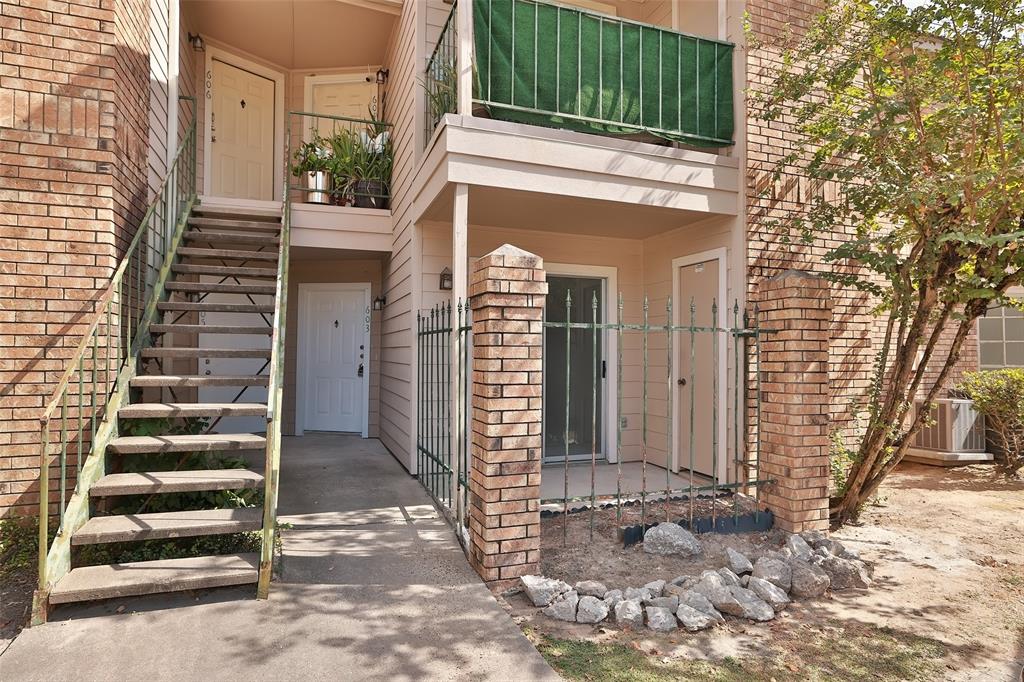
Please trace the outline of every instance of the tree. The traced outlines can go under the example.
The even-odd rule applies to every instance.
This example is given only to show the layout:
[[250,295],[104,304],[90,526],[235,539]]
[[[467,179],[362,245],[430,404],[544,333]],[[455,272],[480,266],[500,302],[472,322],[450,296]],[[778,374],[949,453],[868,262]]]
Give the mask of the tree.
[[[870,293],[884,328],[884,339],[875,357],[865,425],[842,495],[832,500],[830,514],[835,523],[849,521],[903,457],[930,411],[913,412],[914,397],[930,402],[938,396],[976,320],[995,302],[1006,302],[1008,288],[1021,284],[1024,270],[1024,126],[1024,3],[1001,0],[928,0],[910,9],[898,0],[829,0],[818,18],[782,52],[780,61],[768,67],[772,88],[750,96],[752,116],[799,133],[790,153],[770,171],[775,182],[792,175],[806,175],[814,187],[839,186],[839,199],[827,200],[823,190],[801,210],[766,222],[795,244],[834,233],[836,224],[851,226],[851,237],[824,256],[834,282]],[[935,384],[926,383],[927,367],[940,367]]]

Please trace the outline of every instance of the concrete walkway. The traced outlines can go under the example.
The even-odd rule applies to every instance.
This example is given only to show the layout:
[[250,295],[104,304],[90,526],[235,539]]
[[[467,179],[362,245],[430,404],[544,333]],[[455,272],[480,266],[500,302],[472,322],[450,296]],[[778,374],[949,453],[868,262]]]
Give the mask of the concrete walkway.
[[423,490],[376,441],[336,435],[312,434],[285,440],[282,461],[280,514],[293,528],[285,532],[283,574],[267,601],[256,601],[250,588],[118,600],[56,609],[50,624],[25,630],[0,658],[0,679],[13,681],[164,680],[554,680],[558,678],[470,569],[450,527],[439,516]]

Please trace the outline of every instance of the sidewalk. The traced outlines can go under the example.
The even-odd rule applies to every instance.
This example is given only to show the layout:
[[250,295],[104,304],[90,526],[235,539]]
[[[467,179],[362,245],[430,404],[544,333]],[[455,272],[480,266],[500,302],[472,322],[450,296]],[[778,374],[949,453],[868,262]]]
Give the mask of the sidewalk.
[[283,574],[267,601],[256,601],[250,588],[128,599],[57,609],[50,624],[25,630],[0,659],[0,679],[17,681],[166,680],[553,680],[559,679],[470,569],[450,527],[437,514],[425,492],[376,441],[338,435],[312,434],[284,440],[281,482],[281,519],[294,527],[285,532]]

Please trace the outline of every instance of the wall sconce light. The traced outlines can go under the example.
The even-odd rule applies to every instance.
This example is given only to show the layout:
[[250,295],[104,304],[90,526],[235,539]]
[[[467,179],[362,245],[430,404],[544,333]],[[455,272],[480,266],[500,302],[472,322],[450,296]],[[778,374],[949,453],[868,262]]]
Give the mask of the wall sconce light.
[[376,85],[382,85],[386,84],[390,73],[389,69],[384,69],[382,68],[377,70],[376,75]]
[[382,296],[378,296],[373,299],[372,304],[372,310],[377,311],[383,310],[383,308],[386,304],[386,297]]
[[440,274],[439,288],[443,291],[449,291],[453,289],[453,277],[452,272],[449,268],[445,267]]
[[189,32],[187,35],[187,40],[191,45],[194,51],[199,52],[205,52],[205,44],[202,38],[199,34],[193,34]]

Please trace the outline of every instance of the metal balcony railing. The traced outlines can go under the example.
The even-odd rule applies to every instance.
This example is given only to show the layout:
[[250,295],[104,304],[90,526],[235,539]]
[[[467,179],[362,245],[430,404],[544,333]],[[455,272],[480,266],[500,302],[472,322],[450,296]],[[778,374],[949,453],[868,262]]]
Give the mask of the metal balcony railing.
[[[474,108],[493,118],[613,136],[646,136],[700,146],[718,147],[732,145],[734,128],[732,62],[733,44],[538,0],[479,0],[473,3],[474,51]],[[428,64],[425,80],[428,110],[426,120],[428,138],[444,114],[455,110],[457,87],[455,13],[454,5]]]

